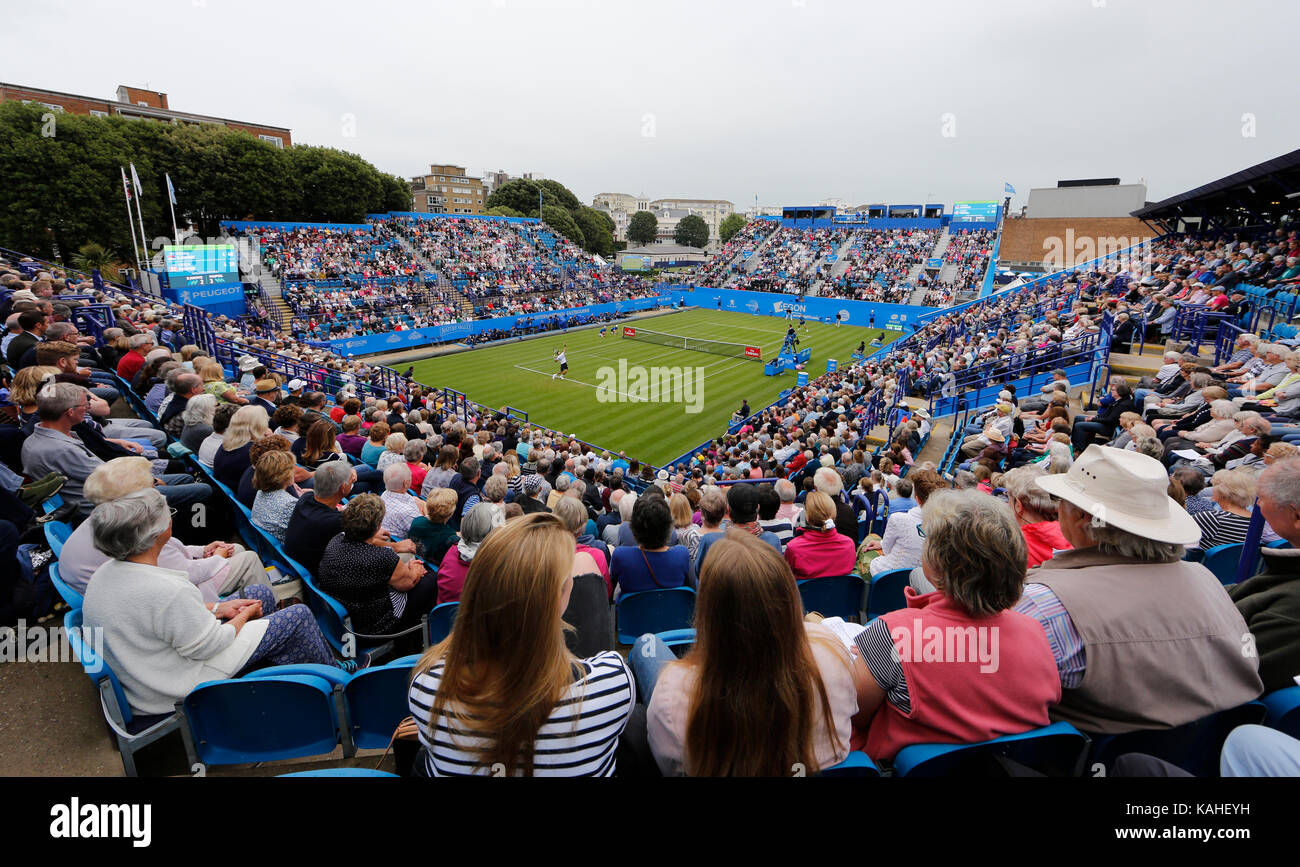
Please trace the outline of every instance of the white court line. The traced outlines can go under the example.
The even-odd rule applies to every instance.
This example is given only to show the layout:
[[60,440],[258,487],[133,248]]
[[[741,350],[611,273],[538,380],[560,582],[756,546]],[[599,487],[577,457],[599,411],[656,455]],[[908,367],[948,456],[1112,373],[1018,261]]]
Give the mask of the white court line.
[[[631,402],[650,402],[646,398],[617,391],[617,390],[603,386],[599,386],[566,377],[562,381],[580,385],[599,391],[611,392],[627,399]],[[512,367],[547,376],[552,376],[552,374],[517,364]]]

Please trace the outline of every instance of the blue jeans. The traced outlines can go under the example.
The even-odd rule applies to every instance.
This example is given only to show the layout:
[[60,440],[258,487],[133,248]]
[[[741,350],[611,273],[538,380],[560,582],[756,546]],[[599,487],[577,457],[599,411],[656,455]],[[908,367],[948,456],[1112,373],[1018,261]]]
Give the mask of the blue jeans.
[[1233,730],[1225,741],[1221,755],[1220,768],[1222,777],[1300,777],[1300,741],[1276,730],[1259,725],[1242,725]]
[[170,506],[178,511],[177,519],[189,520],[190,516],[188,507],[211,498],[213,491],[209,485],[202,483],[195,483],[192,476],[185,474],[169,474],[159,477],[162,484],[158,489]]
[[1145,397],[1153,391],[1152,389],[1139,388],[1134,390],[1133,395],[1134,402],[1136,406],[1142,406],[1144,402]]
[[647,633],[636,640],[628,657],[628,661],[636,680],[641,703],[648,706],[659,674],[666,665],[677,660],[676,656],[668,646],[654,634]]

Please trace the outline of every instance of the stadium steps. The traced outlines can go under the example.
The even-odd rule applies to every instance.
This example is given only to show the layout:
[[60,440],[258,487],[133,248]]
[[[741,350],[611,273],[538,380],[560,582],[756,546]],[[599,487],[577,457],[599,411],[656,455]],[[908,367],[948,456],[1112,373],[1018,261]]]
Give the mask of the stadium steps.
[[948,227],[944,226],[942,232],[928,258],[940,258],[945,254],[946,250],[950,243],[951,237]]
[[268,310],[274,319],[277,330],[283,333],[289,332],[292,316],[292,310],[282,297],[277,296],[269,299],[270,303]]

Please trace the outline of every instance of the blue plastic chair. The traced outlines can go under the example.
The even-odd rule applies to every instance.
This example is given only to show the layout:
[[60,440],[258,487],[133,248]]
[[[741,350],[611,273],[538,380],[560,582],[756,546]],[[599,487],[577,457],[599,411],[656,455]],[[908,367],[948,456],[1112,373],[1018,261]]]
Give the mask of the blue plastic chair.
[[1090,739],[1067,722],[1057,722],[1048,726],[972,744],[918,744],[903,748],[895,757],[894,765],[897,776],[938,777],[980,774],[986,771],[992,757],[1004,757],[1049,776],[1079,776]]
[[1243,551],[1243,545],[1239,543],[1215,546],[1205,551],[1202,564],[1211,571],[1225,587],[1236,582],[1236,573]]
[[1111,736],[1095,737],[1089,762],[1110,766],[1116,758],[1127,753],[1144,753],[1169,762],[1198,777],[1217,777],[1219,773],[1219,760],[1224,740],[1233,729],[1241,725],[1258,724],[1265,720],[1266,706],[1258,700],[1170,729],[1146,730]]
[[1291,686],[1265,695],[1260,699],[1266,709],[1265,725],[1278,730],[1300,740],[1300,686]]
[[850,574],[842,576],[831,576],[802,580],[797,582],[805,613],[816,611],[826,617],[839,617],[847,621],[859,621],[866,607],[865,602],[868,590],[867,582],[860,575]]
[[1265,544],[1263,547],[1271,549],[1282,549],[1291,547],[1289,542],[1285,539],[1279,539]]
[[431,646],[440,642],[447,638],[453,628],[455,619],[458,612],[459,602],[447,602],[436,605],[429,614],[428,621],[428,634],[425,646]]
[[339,745],[341,733],[335,691],[336,682],[316,674],[283,674],[265,670],[247,678],[205,682],[196,687],[176,705],[183,720],[182,731],[188,747],[203,763],[211,765],[241,764],[331,753]]
[[79,609],[83,606],[84,596],[70,587],[61,577],[58,563],[54,562],[49,565],[49,573],[52,583],[66,604],[74,610]]
[[134,756],[137,751],[181,728],[181,720],[176,713],[157,715],[137,715],[129,705],[119,681],[105,659],[97,653],[93,645],[84,640],[82,610],[78,607],[68,612],[64,619],[64,628],[72,653],[98,690],[105,719],[115,736],[126,774],[133,777],[138,775]]
[[844,761],[820,771],[820,776],[827,777],[860,778],[876,778],[880,777],[879,769],[866,753],[859,751],[851,751]]
[[617,633],[619,644],[631,645],[642,634],[690,628],[692,623],[696,594],[694,589],[689,587],[679,587],[636,592],[623,595],[616,604]]
[[347,733],[354,748],[369,749],[383,749],[389,745],[400,722],[409,715],[408,695],[414,668],[420,657],[413,654],[382,666],[359,671],[351,677],[343,688],[343,697],[346,710]]
[[299,772],[277,775],[277,778],[399,778],[398,775],[373,769],[361,768],[334,768]]
[[883,573],[873,578],[868,590],[866,612],[868,619],[873,619],[889,612],[906,608],[905,588],[909,586],[911,568],[904,568]]
[[47,541],[56,558],[60,556],[65,543],[74,530],[69,524],[59,521],[49,521],[44,524],[44,530]]

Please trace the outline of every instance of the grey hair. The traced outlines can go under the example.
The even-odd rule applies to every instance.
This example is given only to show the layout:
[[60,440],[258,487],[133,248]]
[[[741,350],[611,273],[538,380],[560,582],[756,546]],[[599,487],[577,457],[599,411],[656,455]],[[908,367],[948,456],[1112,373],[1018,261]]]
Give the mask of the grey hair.
[[320,496],[329,497],[336,495],[349,480],[353,472],[352,466],[348,462],[342,461],[328,461],[318,467],[314,474],[313,483],[315,493]]
[[1009,496],[1019,502],[1025,510],[1041,521],[1055,520],[1056,515],[1056,506],[1050,495],[1035,483],[1035,479],[1046,474],[1040,465],[1029,464],[1010,470],[1004,474],[1002,484]]
[[129,339],[131,349],[138,349],[146,345],[156,345],[156,341],[154,336],[151,332],[145,331],[132,336]]
[[182,420],[185,425],[200,424],[211,425],[214,417],[218,402],[214,395],[205,393],[189,399],[182,413]]
[[81,386],[71,383],[52,382],[48,380],[38,391],[36,401],[39,415],[42,420],[56,420],[69,410],[81,404],[86,398],[86,390]]
[[1267,468],[1257,479],[1257,494],[1283,505],[1300,510],[1300,457],[1293,457],[1278,461]]
[[480,502],[474,506],[461,522],[460,531],[461,539],[470,544],[479,544],[495,528],[505,523],[504,513],[502,509],[491,503]]
[[1221,499],[1239,507],[1249,509],[1256,501],[1256,478],[1250,470],[1240,468],[1231,470],[1226,469],[1215,472],[1211,479],[1212,491],[1216,499]]
[[562,492],[567,491],[571,484],[570,480],[567,476],[561,475],[556,479],[555,489]]
[[508,489],[508,482],[506,478],[500,475],[494,474],[485,481],[483,489],[483,498],[490,503],[503,503]]
[[834,498],[843,491],[843,479],[833,468],[823,466],[814,473],[814,488]]
[[417,463],[424,459],[427,452],[427,445],[423,439],[409,439],[403,451],[404,459],[409,463]]
[[1147,562],[1170,563],[1180,560],[1186,554],[1186,547],[1180,544],[1159,542],[1108,525],[1105,521],[1062,499],[1058,506],[1058,511],[1072,511],[1087,517],[1086,532],[1102,553],[1128,560]]
[[797,494],[796,488],[792,482],[784,478],[779,480],[773,485],[782,503],[791,503],[795,501]]
[[618,502],[618,508],[622,521],[626,522],[630,522],[634,506],[639,496],[634,492],[629,492]]
[[387,466],[382,474],[386,490],[398,493],[406,491],[411,486],[411,470],[405,463],[392,463]]
[[1210,408],[1211,415],[1220,419],[1233,419],[1237,411],[1237,406],[1232,400],[1225,399],[1211,401]]
[[171,524],[170,510],[164,497],[152,486],[100,504],[94,509],[89,518],[94,547],[113,560],[125,560],[150,549]]
[[565,497],[559,500],[554,508],[553,512],[564,524],[568,530],[576,535],[582,531],[586,524],[588,517],[586,510],[580,502],[572,498]]

